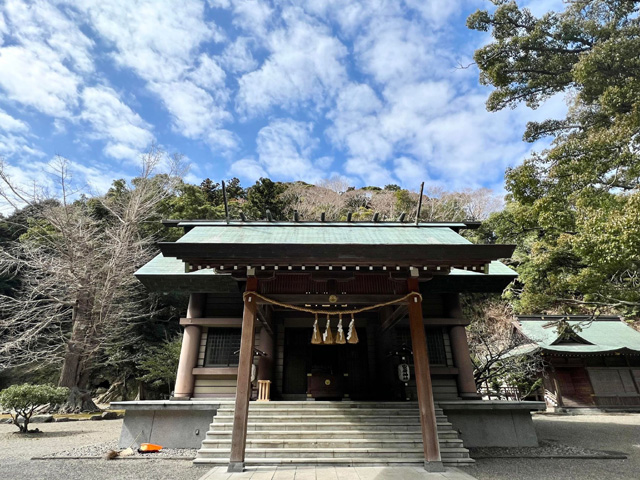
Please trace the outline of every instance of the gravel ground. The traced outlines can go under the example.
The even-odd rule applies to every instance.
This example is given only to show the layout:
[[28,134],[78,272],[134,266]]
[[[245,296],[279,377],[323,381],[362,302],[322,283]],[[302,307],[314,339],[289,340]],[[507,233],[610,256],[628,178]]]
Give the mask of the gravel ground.
[[[45,455],[40,458],[88,457],[101,458],[111,450],[116,451],[120,451],[117,439],[113,441],[77,447],[67,450],[55,452],[49,455]],[[133,449],[133,455],[127,455],[130,457],[153,459],[160,458],[174,458],[194,459],[198,449],[177,449],[163,448],[161,451],[153,453],[140,453]]]
[[[44,432],[36,435],[22,435],[13,433],[16,429],[11,425],[0,425],[0,480],[51,480],[174,479],[197,480],[210,469],[205,466],[193,466],[191,460],[163,460],[161,456],[193,456],[193,450],[168,450],[151,459],[95,460],[75,460],[59,458],[48,460],[29,460],[33,457],[56,456],[76,454],[80,456],[97,456],[116,446],[122,424],[121,420],[42,424],[37,426]],[[627,460],[597,459],[491,458],[479,458],[474,466],[462,470],[482,480],[520,480],[529,479],[598,480],[603,479],[636,480],[640,478],[640,414],[610,414],[594,416],[568,416],[534,415],[534,422],[540,440],[547,451],[574,452],[606,451],[623,452],[629,456]]]
[[640,414],[604,414],[598,415],[564,416],[548,415],[534,415],[534,424],[540,440],[546,443],[570,445],[587,450],[615,452],[623,452],[629,456],[626,460],[598,459],[492,458],[480,458],[475,465],[463,470],[481,480],[522,480],[527,479],[544,480],[548,479],[577,480],[599,480],[603,479],[636,480],[640,479]]
[[103,445],[115,445],[115,439],[119,438],[122,423],[122,420],[88,421],[65,423],[52,423],[36,425],[43,432],[35,435],[25,435],[15,434],[16,426],[0,424],[0,480],[107,480],[173,479],[196,480],[208,471],[207,467],[193,466],[191,460],[106,460],[31,460],[32,457],[38,457],[98,444]]
[[487,458],[516,457],[548,458],[575,457],[587,458],[610,457],[619,457],[623,455],[597,450],[590,449],[574,445],[569,445],[547,440],[541,440],[538,447],[510,447],[506,448],[502,447],[494,447],[470,448],[470,454],[474,459]]

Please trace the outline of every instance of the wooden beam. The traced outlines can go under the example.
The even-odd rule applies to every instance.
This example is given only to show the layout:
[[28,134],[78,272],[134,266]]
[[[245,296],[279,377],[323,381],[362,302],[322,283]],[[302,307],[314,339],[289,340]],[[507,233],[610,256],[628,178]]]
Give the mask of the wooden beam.
[[259,305],[256,312],[257,313],[257,317],[260,322],[265,330],[272,336],[274,335],[274,332],[272,324],[270,312],[265,309],[269,307],[257,304]]
[[381,333],[384,333],[395,326],[399,321],[407,315],[408,311],[407,305],[401,305],[396,307],[393,311],[386,319],[382,320],[380,329]]
[[189,325],[195,325],[213,327],[241,327],[242,323],[242,318],[180,318],[180,325],[186,326]]
[[[337,301],[333,302],[329,302],[329,295],[309,294],[268,294],[268,298],[282,303],[302,305],[300,304],[325,305],[340,305],[347,304],[351,305],[360,304],[375,304],[382,303],[402,298],[403,295],[380,295],[358,294],[351,294],[337,295]],[[257,304],[264,304],[269,302],[260,299],[256,299]]]
[[[244,470],[249,405],[251,390],[251,366],[253,362],[253,355],[255,340],[255,325],[257,306],[254,296],[249,295],[244,298],[244,307],[237,384],[231,450],[228,472],[240,472]],[[257,288],[257,280],[254,276],[247,279],[246,292],[254,292]]]
[[[420,297],[416,295],[410,299],[408,306],[411,338],[417,389],[424,453],[424,469],[433,472],[440,472],[444,470],[440,454],[437,426],[430,373],[429,362],[424,323],[422,312],[422,303]],[[408,279],[409,291],[419,292],[417,279]]]

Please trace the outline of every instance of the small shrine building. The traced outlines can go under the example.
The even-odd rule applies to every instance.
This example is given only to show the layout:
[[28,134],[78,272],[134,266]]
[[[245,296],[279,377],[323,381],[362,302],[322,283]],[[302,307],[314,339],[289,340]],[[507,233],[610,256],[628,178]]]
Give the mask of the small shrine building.
[[[436,471],[442,465],[438,441],[436,408],[444,408],[455,428],[466,430],[465,443],[499,444],[509,437],[497,429],[494,436],[485,432],[497,413],[517,410],[527,415],[519,430],[509,444],[536,443],[528,411],[543,408],[534,402],[518,403],[482,402],[476,390],[465,329],[468,322],[461,311],[459,295],[465,292],[501,292],[517,275],[498,260],[512,256],[514,245],[475,245],[461,235],[461,230],[479,227],[479,222],[408,223],[404,222],[309,222],[164,220],[166,226],[184,228],[184,235],[175,242],[160,242],[160,254],[136,272],[136,277],[152,292],[182,291],[191,294],[187,313],[180,321],[184,332],[173,405],[231,400],[234,409],[229,471],[238,471],[244,468],[249,405],[253,398],[272,401],[417,402],[426,468]],[[120,402],[128,411],[143,408],[134,402]],[[499,417],[511,423],[511,413]]]

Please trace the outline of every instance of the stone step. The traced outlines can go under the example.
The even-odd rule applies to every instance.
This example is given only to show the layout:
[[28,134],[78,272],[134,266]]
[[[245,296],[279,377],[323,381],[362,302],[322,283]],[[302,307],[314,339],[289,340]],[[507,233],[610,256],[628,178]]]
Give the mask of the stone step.
[[[274,439],[325,439],[346,438],[357,439],[361,438],[370,439],[409,439],[423,441],[420,429],[414,432],[408,431],[398,431],[367,430],[363,428],[358,430],[322,431],[286,431],[278,430],[252,431],[248,432],[247,439],[259,439],[263,438]],[[211,440],[218,439],[224,440],[232,438],[232,431],[209,430],[206,434],[206,438]],[[458,439],[458,433],[454,430],[438,431],[438,435],[439,439]]]
[[[273,448],[294,449],[299,448],[303,449],[310,448],[332,448],[339,444],[341,448],[394,448],[398,449],[413,448],[422,448],[422,440],[392,439],[383,440],[381,439],[352,439],[348,438],[326,439],[276,439],[266,438],[264,439],[247,439],[247,448],[253,448],[258,449],[263,448],[268,449]],[[206,438],[202,443],[202,448],[209,448],[230,449],[231,444],[231,440],[210,439]],[[458,447],[462,447],[462,440],[458,439],[439,439],[440,449]]]
[[[302,401],[274,401],[264,402],[250,401],[250,408],[283,408],[287,407],[300,408],[312,407],[310,408],[351,408],[355,409],[364,408],[394,408],[398,409],[409,408],[418,409],[418,402],[386,402],[364,401]],[[234,401],[220,401],[220,409],[234,409]],[[436,401],[435,407],[439,408]]]
[[[248,419],[249,422],[260,423],[279,423],[283,421],[294,422],[319,423],[327,421],[359,423],[366,424],[373,423],[377,424],[382,423],[388,424],[401,423],[415,423],[419,424],[419,415],[397,416],[393,415],[385,416],[380,416],[370,415],[366,416],[356,415],[346,415],[338,414],[321,416],[317,415],[258,415],[250,413]],[[216,415],[213,420],[213,423],[228,423],[233,421],[234,415]],[[435,417],[437,422],[445,422],[448,418],[443,415]]]
[[[359,466],[418,465],[420,466],[424,464],[424,456],[412,458],[387,458],[383,459],[363,458],[350,458],[346,457],[342,458],[306,458],[302,457],[296,458],[245,458],[245,466],[256,466],[293,465],[316,466]],[[442,458],[443,464],[452,467],[470,465],[476,462],[470,458]],[[228,465],[229,461],[228,456],[225,458],[197,458],[192,462],[196,464],[219,465]]]
[[[295,458],[372,458],[376,459],[393,458],[409,458],[424,457],[423,448],[418,448],[314,448],[246,448],[246,458],[275,458],[279,457],[284,459]],[[230,448],[201,448],[198,452],[198,458],[230,458]],[[440,453],[442,459],[457,458],[468,458],[468,450],[460,447],[442,448]]]
[[[321,416],[344,415],[369,416],[419,416],[419,409],[413,409],[355,409],[349,408],[345,409],[331,408],[333,409],[303,408],[277,408],[269,409],[255,408],[250,408],[249,415],[316,415]],[[234,410],[224,410],[218,409],[218,415],[227,416],[234,414]],[[437,410],[435,415],[444,415],[443,410]]]
[[[412,423],[406,423],[402,424],[376,423],[371,422],[367,424],[346,422],[324,422],[320,423],[302,422],[287,423],[281,422],[277,424],[279,430],[296,431],[348,430],[353,427],[358,430],[365,426],[370,430],[386,431],[390,430],[420,432],[421,428],[420,424]],[[271,430],[275,427],[273,422],[267,422],[259,423],[248,421],[247,431],[258,431]],[[219,429],[227,431],[233,429],[233,422],[227,423],[214,423],[209,425],[211,429]],[[448,422],[439,422],[436,428],[444,430],[452,430],[452,424]]]

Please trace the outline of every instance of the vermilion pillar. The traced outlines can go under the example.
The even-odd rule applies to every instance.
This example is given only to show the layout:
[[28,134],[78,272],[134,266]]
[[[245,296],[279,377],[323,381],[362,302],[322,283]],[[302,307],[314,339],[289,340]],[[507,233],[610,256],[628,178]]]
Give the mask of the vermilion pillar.
[[451,327],[450,336],[454,361],[455,365],[458,369],[457,383],[460,396],[464,399],[480,399],[475,382],[468,344],[466,333],[464,326],[459,325]]
[[[421,296],[417,295],[410,297],[408,309],[417,390],[425,460],[424,464],[425,470],[433,472],[444,471],[440,453],[434,402],[433,397],[427,346],[422,310]],[[417,279],[408,279],[409,291],[419,293]]]
[[[257,308],[255,296],[247,295],[244,299],[244,305],[239,362],[238,370],[236,396],[230,460],[227,472],[242,472],[244,468],[249,405],[251,390],[251,366],[253,362],[253,355],[255,339],[255,324]],[[257,278],[249,277],[247,281],[246,292],[254,292],[257,287]]]
[[[195,380],[193,373],[193,369],[197,366],[197,361],[201,339],[201,327],[196,325],[186,325],[184,331],[174,393],[174,399],[188,399],[193,395]],[[204,315],[204,311],[206,303],[206,293],[192,293],[190,297],[187,313],[187,318],[202,318]]]

